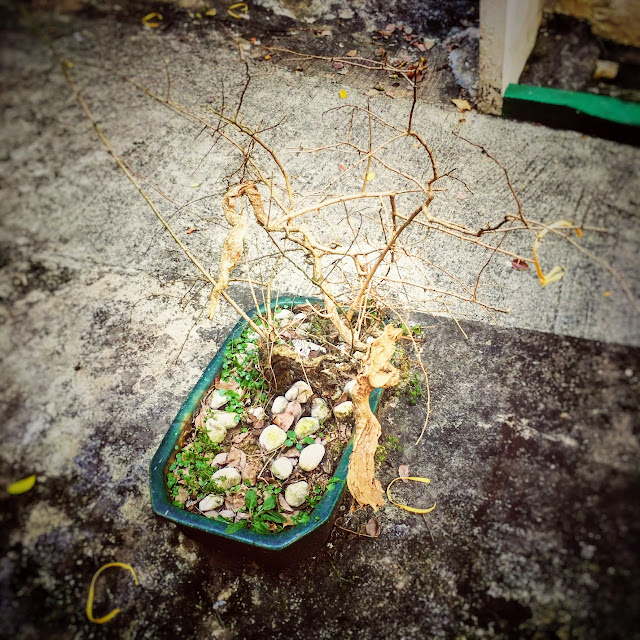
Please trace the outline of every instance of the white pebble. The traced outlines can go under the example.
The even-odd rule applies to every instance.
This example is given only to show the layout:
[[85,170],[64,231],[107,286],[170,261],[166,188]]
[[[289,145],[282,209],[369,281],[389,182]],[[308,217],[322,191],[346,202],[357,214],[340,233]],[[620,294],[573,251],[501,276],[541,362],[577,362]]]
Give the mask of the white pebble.
[[292,386],[285,394],[285,398],[289,401],[293,401],[296,400],[302,404],[303,403],[307,402],[313,393],[311,387],[304,381],[296,381]]
[[248,410],[248,412],[258,420],[266,420],[267,416],[266,412],[263,407],[254,407]]
[[274,319],[281,324],[285,323],[289,323],[294,317],[294,313],[288,309],[283,309],[273,315]]
[[206,431],[208,436],[212,443],[217,444],[222,442],[226,438],[227,432],[227,428],[223,425],[218,422],[214,419],[208,419],[205,424]]
[[279,396],[274,399],[271,410],[273,416],[277,415],[284,412],[287,406],[288,402],[287,398],[283,396]]
[[319,430],[320,426],[318,419],[311,417],[304,417],[299,420],[294,429],[297,438],[303,438],[312,434]]
[[259,438],[260,446],[267,452],[273,451],[283,445],[287,438],[286,432],[276,425],[273,424],[266,427],[262,432]]
[[280,457],[272,463],[271,467],[271,471],[274,476],[280,480],[286,480],[291,474],[293,470],[293,464],[289,458],[284,457]]
[[334,414],[336,418],[341,419],[345,419],[353,414],[353,403],[350,401],[346,401],[334,407]]
[[240,415],[234,412],[212,410],[207,413],[207,417],[206,422],[213,420],[222,425],[227,429],[232,428],[236,426],[240,419]]
[[221,506],[224,502],[224,496],[217,494],[210,494],[203,498],[199,503],[198,508],[203,512],[210,511],[216,509]]
[[312,471],[320,464],[325,454],[325,447],[321,444],[316,443],[308,446],[302,450],[299,461],[299,466],[305,471]]
[[325,421],[330,415],[330,410],[328,405],[326,401],[322,398],[316,398],[312,401],[311,412],[311,417],[315,418],[321,423]]
[[212,479],[219,490],[227,490],[241,482],[241,475],[239,471],[233,467],[227,467],[214,473]]
[[309,493],[309,486],[307,482],[304,481],[301,481],[288,485],[285,490],[285,499],[288,504],[293,507],[298,507],[302,505],[306,499]]
[[352,379],[347,382],[344,387],[344,392],[350,397],[352,397],[353,390],[355,387],[356,383],[356,379]]
[[211,394],[209,401],[209,405],[211,409],[218,409],[226,404],[229,400],[225,390],[217,389]]

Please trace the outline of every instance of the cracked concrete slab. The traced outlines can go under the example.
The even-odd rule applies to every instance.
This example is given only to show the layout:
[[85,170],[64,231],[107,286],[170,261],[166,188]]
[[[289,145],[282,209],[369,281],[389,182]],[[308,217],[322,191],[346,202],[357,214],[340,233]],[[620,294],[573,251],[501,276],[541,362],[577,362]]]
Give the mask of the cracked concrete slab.
[[[480,293],[494,305],[512,308],[495,326],[475,308],[455,308],[468,340],[449,319],[420,316],[427,337],[421,353],[431,377],[435,411],[424,443],[414,446],[425,413],[389,394],[380,414],[388,440],[379,475],[388,484],[401,462],[429,478],[438,507],[427,522],[388,505],[379,513],[383,534],[374,542],[334,528],[328,541],[283,568],[268,568],[241,554],[224,557],[151,514],[147,486],[147,465],[175,413],[236,319],[225,305],[213,324],[200,317],[208,293],[187,261],[100,144],[45,46],[11,14],[1,48],[3,77],[0,173],[2,200],[0,281],[2,362],[0,475],[3,484],[35,471],[40,479],[32,492],[16,498],[3,495],[0,579],[3,634],[15,638],[174,637],[252,638],[354,635],[361,637],[635,637],[639,532],[635,516],[640,456],[638,441],[639,318],[608,270],[552,239],[543,243],[544,265],[564,264],[564,280],[542,289],[533,272],[516,272],[506,258],[496,258],[484,272]],[[214,271],[226,227],[219,207],[227,174],[237,168],[237,158],[221,147],[213,148],[197,127],[142,94],[120,77],[127,74],[157,91],[166,91],[165,58],[170,69],[174,100],[205,115],[208,96],[235,95],[243,80],[237,52],[220,28],[192,27],[187,19],[157,35],[141,30],[137,21],[85,16],[39,17],[61,57],[74,62],[73,72],[102,128],[188,245]],[[474,195],[453,182],[434,202],[432,214],[474,226],[499,219],[514,206],[499,168],[451,130],[487,147],[509,170],[526,212],[538,220],[565,218],[610,230],[609,234],[585,233],[580,243],[625,275],[632,290],[638,292],[638,150],[624,145],[468,113],[463,116],[444,100],[418,103],[414,123],[428,137],[442,170],[456,169]],[[327,143],[343,133],[344,119],[329,110],[342,104],[338,91],[344,87],[353,103],[366,104],[367,74],[339,76],[318,64],[296,74],[290,60],[258,58],[244,103],[246,123],[288,117],[279,130],[265,134],[287,160],[300,192],[310,191],[337,173],[332,155],[308,156],[291,148]],[[117,605],[124,611],[109,625],[96,629],[83,616],[90,577],[101,564],[115,560],[131,563],[140,572],[140,589],[114,573],[98,591],[100,606]],[[416,233],[413,241],[428,245],[435,262],[471,285],[488,256],[438,235]],[[411,100],[378,96],[371,103],[389,121],[405,123]],[[311,293],[301,277],[286,269],[276,279],[283,293]],[[399,147],[391,157],[418,175],[425,167],[412,148]],[[245,309],[254,305],[246,285],[236,282],[230,291]],[[349,515],[345,499],[342,524],[357,529],[364,514]],[[253,258],[264,241],[254,228],[248,245]],[[512,240],[514,251],[530,250],[531,239]],[[372,237],[380,231],[365,219],[364,228]]]

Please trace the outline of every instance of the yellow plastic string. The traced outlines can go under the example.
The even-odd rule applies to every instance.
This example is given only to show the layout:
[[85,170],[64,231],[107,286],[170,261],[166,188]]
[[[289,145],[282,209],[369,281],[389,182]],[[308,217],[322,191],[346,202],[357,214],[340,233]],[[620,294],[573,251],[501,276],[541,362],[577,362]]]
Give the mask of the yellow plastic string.
[[36,482],[36,475],[34,474],[32,475],[17,481],[9,485],[7,489],[7,492],[12,495],[17,495],[25,493],[32,489]]
[[573,227],[573,223],[565,220],[560,220],[549,225],[539,233],[538,233],[532,249],[533,257],[537,273],[541,286],[545,286],[562,278],[565,272],[564,268],[559,265],[554,266],[552,270],[545,275],[542,270],[537,254],[537,250],[542,240],[547,233],[554,229],[566,227]]
[[[157,28],[160,26],[160,22],[163,18],[162,14],[156,12],[152,12],[142,17],[142,24],[150,28]],[[156,21],[152,20],[156,19]]]
[[399,480],[408,481],[413,481],[423,483],[430,484],[430,479],[421,477],[398,477],[391,481],[386,490],[387,496],[389,500],[393,505],[406,510],[412,513],[421,514],[429,513],[434,510],[436,506],[435,501],[432,506],[426,509],[421,509],[409,506],[395,501],[391,494],[390,490],[392,485]]
[[94,623],[99,624],[103,624],[111,620],[120,613],[120,609],[115,609],[104,616],[96,619],[93,614],[93,605],[95,586],[97,579],[102,572],[107,569],[113,567],[117,567],[129,570],[132,574],[136,585],[140,585],[135,571],[131,565],[119,562],[112,562],[104,565],[97,570],[92,579],[89,590],[86,608],[86,613],[89,620]]
[[[244,2],[240,2],[231,5],[227,11],[230,16],[239,19],[243,17],[239,14],[242,13],[246,14],[248,11],[248,5]],[[241,13],[238,13],[235,11],[236,9]]]

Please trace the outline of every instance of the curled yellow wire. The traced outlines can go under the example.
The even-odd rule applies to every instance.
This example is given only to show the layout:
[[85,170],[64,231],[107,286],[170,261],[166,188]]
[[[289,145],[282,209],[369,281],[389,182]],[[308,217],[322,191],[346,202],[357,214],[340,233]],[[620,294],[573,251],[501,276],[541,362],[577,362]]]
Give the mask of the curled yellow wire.
[[412,513],[421,514],[429,513],[434,510],[436,506],[435,501],[432,506],[426,509],[421,509],[409,506],[395,501],[392,496],[390,490],[392,485],[399,480],[408,481],[413,481],[423,483],[430,484],[430,479],[421,477],[397,477],[388,486],[386,491],[388,499],[393,505],[406,510]]
[[97,570],[92,579],[90,586],[87,600],[86,611],[87,616],[90,621],[97,624],[103,624],[111,620],[120,613],[120,609],[115,609],[104,616],[96,619],[93,614],[93,605],[95,585],[98,577],[105,570],[112,567],[117,567],[126,569],[132,573],[136,585],[140,585],[135,571],[131,565],[119,562],[112,562],[104,565]]
[[155,12],[151,12],[143,17],[141,21],[144,26],[151,28],[157,28],[160,26],[160,22],[163,18],[162,14]]

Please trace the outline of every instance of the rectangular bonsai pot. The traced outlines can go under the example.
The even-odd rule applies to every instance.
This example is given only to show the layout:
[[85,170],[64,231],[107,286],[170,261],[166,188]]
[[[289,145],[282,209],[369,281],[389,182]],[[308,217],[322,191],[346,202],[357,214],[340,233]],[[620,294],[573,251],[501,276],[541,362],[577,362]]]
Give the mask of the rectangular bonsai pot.
[[[349,459],[353,446],[352,440],[347,446],[333,475],[342,481],[328,490],[312,512],[309,523],[294,526],[277,533],[262,534],[246,529],[226,534],[227,523],[219,522],[174,506],[168,493],[166,479],[168,470],[175,458],[176,450],[190,429],[201,402],[219,374],[224,360],[223,355],[230,341],[240,336],[247,326],[245,319],[241,319],[227,337],[178,412],[150,464],[150,488],[152,509],[156,514],[190,530],[200,541],[205,537],[214,540],[211,536],[216,536],[255,548],[271,551],[281,551],[326,525],[338,503],[345,486]],[[322,304],[320,299],[286,296],[270,303],[273,310],[276,306],[288,308],[307,303]],[[374,413],[377,409],[382,389],[375,389],[370,396],[369,403]],[[252,318],[259,314],[255,307],[246,314]],[[260,312],[265,313],[265,305],[260,305]]]

